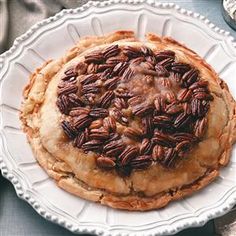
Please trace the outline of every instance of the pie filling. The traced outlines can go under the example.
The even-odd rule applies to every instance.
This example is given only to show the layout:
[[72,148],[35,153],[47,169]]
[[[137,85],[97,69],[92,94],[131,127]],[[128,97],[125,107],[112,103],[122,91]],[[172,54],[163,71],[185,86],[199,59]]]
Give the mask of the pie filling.
[[187,153],[203,138],[207,125],[207,113],[213,97],[210,93],[207,81],[202,80],[198,70],[192,66],[178,61],[173,51],[167,50],[156,52],[145,46],[137,47],[112,45],[108,47],[94,51],[86,55],[83,60],[74,67],[67,69],[60,81],[57,92],[57,105],[62,115],[61,127],[68,138],[76,148],[82,149],[85,153],[91,151],[97,154],[96,165],[105,170],[116,169],[121,176],[128,176],[135,169],[145,169],[153,165],[161,165],[165,168],[177,168],[177,164],[186,157]]

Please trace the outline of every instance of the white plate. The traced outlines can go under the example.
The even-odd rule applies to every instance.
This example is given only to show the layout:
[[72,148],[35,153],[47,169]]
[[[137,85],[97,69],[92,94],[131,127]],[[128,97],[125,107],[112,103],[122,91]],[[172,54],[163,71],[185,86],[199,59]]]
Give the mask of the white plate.
[[74,232],[92,233],[108,235],[154,235],[172,234],[185,228],[202,225],[211,219],[227,212],[236,202],[236,156],[235,149],[230,163],[227,168],[223,169],[219,178],[203,190],[183,200],[172,203],[166,208],[142,213],[116,210],[80,199],[58,188],[55,184],[45,173],[36,162],[24,135],[20,129],[18,113],[22,97],[22,91],[28,80],[29,74],[42,64],[44,60],[62,56],[80,37],[93,34],[99,35],[120,29],[133,29],[139,38],[143,39],[145,32],[154,32],[161,35],[168,35],[185,44],[197,52],[208,61],[228,84],[232,93],[236,97],[235,77],[236,73],[236,44],[228,33],[216,27],[203,16],[184,10],[173,4],[165,4],[149,1],[145,3],[141,1],[114,0],[100,3],[96,2],[90,2],[82,7],[74,10],[64,10],[58,14],[35,25],[25,34],[16,40],[12,48],[0,57],[0,96],[1,111],[0,118],[0,138],[1,151],[0,164],[3,175],[14,184],[18,196],[31,204],[40,215],[69,229]]

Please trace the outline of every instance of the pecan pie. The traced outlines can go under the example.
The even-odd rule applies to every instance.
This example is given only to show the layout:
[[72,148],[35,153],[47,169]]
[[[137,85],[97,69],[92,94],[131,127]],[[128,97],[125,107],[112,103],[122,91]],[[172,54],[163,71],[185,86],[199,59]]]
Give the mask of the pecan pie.
[[116,208],[132,210],[146,210],[163,207],[171,201],[182,198],[206,186],[218,176],[220,168],[229,162],[232,146],[235,140],[235,102],[230,94],[227,86],[207,63],[194,52],[169,37],[160,37],[151,33],[147,34],[145,42],[138,41],[132,31],[120,31],[101,37],[88,37],[80,40],[78,44],[60,59],[47,62],[30,77],[29,85],[25,88],[21,114],[22,123],[33,151],[39,163],[56,182],[58,186],[80,197]]

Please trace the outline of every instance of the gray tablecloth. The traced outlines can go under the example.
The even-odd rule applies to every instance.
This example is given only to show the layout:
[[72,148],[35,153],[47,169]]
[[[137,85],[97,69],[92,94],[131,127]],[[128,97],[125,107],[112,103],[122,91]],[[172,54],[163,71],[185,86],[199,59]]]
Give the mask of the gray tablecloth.
[[[0,53],[8,49],[12,44],[15,38],[25,32],[31,25],[43,19],[56,13],[65,8],[74,8],[80,6],[88,0],[13,0],[0,0]],[[17,198],[14,190],[11,184],[0,176],[0,236],[15,236],[42,235],[46,236],[53,235],[62,236],[72,235],[71,233],[61,227],[48,222],[36,213],[28,204]],[[207,17],[214,23],[221,28],[231,32],[234,37],[236,37],[236,32],[231,29],[224,21],[221,14],[221,0],[171,0],[174,2],[185,8],[199,13]],[[199,228],[185,230],[177,235],[179,236],[199,236],[197,235],[206,236],[220,235],[229,236],[236,236],[236,211],[234,211],[214,221],[211,221],[203,227]],[[165,0],[160,0],[160,2],[169,2]]]

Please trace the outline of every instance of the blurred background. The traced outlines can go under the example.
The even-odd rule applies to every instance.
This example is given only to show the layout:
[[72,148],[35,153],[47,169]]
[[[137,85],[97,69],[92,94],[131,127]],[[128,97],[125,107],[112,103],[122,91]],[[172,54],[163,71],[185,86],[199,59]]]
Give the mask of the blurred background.
[[[75,8],[80,6],[89,1],[86,0],[0,0],[0,54],[9,49],[17,37],[28,30],[31,26],[39,21],[55,14],[63,9],[70,8]],[[44,235],[46,236],[53,235],[61,236],[74,235],[66,230],[45,220],[36,213],[31,206],[19,199],[16,195],[13,186],[0,175],[0,236],[18,236],[35,235],[39,236]],[[173,2],[186,9],[199,13],[207,18],[220,28],[230,32],[236,39],[236,33],[225,21],[222,15],[222,0],[172,0],[168,1],[164,0],[159,0],[159,2]],[[200,228],[187,229],[176,235],[178,236],[213,236],[217,235],[230,236],[236,236],[236,210],[232,210],[231,212],[224,216],[211,221],[204,226]],[[224,0],[228,3],[236,3],[236,0]]]

